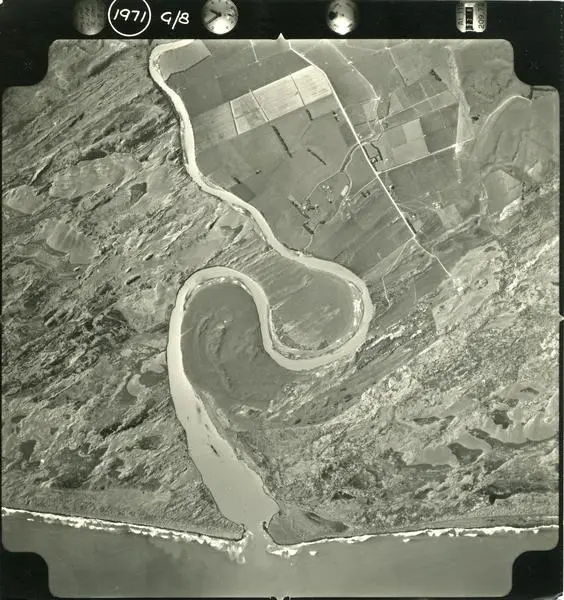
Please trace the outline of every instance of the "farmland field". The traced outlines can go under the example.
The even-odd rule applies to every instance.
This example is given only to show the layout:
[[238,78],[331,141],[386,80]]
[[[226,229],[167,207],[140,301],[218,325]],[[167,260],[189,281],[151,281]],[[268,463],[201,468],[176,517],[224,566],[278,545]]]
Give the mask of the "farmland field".
[[241,551],[235,557],[263,560],[315,560],[301,545],[296,555],[280,546],[327,538],[450,528],[514,527],[529,529],[556,524],[558,509],[558,390],[559,98],[555,89],[523,83],[515,76],[511,44],[496,40],[359,40],[351,38],[328,40],[256,40],[156,41],[76,40],[53,43],[47,77],[36,86],[9,89],[4,96],[2,137],[3,299],[2,503],[4,507],[207,535],[206,552]]
[[[287,386],[293,400],[284,400],[277,411],[271,404],[266,422],[277,423],[286,410],[288,423],[314,427],[301,432],[327,431],[331,422],[353,423],[362,388],[387,397],[379,381],[401,381],[399,371],[430,344],[437,348],[449,342],[435,338],[464,327],[480,336],[482,319],[470,324],[466,316],[487,305],[492,314],[510,310],[511,298],[503,295],[500,278],[508,277],[516,242],[506,243],[524,225],[523,193],[549,194],[545,178],[556,166],[557,142],[547,123],[556,116],[554,94],[531,91],[509,73],[510,58],[505,45],[495,42],[444,45],[433,41],[364,42],[357,40],[312,41],[291,41],[279,47],[320,69],[329,81],[331,96],[296,109],[260,127],[275,126],[279,144],[276,156],[280,162],[265,175],[260,167],[245,182],[254,195],[249,201],[265,215],[278,237],[292,248],[340,264],[367,282],[374,311],[365,347],[356,355],[355,367],[345,366],[332,374],[324,372],[324,383],[319,389],[301,380]],[[442,434],[429,432],[428,445],[406,454],[396,446],[407,464],[427,464],[453,470],[475,469],[492,452],[473,440],[480,428],[453,424],[442,426],[458,439],[454,446],[439,442]],[[305,485],[311,494],[318,494],[323,515],[342,521],[364,513],[360,499],[364,494],[341,483],[345,500],[334,501]],[[275,453],[263,443],[264,434],[253,428],[249,450],[273,461]],[[479,371],[487,368],[481,359],[461,358],[454,372],[469,378],[465,359]],[[271,482],[284,501],[297,496],[286,484]],[[249,145],[244,153],[251,169],[262,159]],[[386,412],[387,401],[380,401],[365,410]],[[277,52],[263,44],[262,48],[271,59]],[[477,491],[472,510],[480,512]],[[534,218],[551,220],[553,211]],[[482,72],[477,64],[484,64],[491,70]],[[517,500],[506,509],[517,510]],[[411,378],[418,368],[409,366]],[[467,342],[478,352],[470,337]]]

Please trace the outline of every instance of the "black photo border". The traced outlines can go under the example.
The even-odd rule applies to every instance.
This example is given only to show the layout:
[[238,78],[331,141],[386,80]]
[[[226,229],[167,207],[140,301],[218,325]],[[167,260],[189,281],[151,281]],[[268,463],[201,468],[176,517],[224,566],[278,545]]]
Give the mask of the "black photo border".
[[[360,38],[506,39],[513,45],[516,76],[529,85],[550,85],[558,90],[560,98],[560,130],[562,132],[564,67],[564,2],[554,1],[500,0],[487,2],[487,27],[485,33],[462,33],[455,27],[455,0],[358,0],[359,24],[347,37]],[[92,39],[78,33],[73,25],[73,0],[4,0],[0,7],[0,95],[9,87],[38,84],[47,72],[49,46],[55,39]],[[321,0],[237,0],[239,15],[238,27],[224,37],[237,39],[254,38],[276,39],[280,33],[287,38],[340,38],[326,27],[325,14],[328,2]],[[559,475],[560,490],[559,509],[559,542],[553,550],[525,552],[516,559],[513,568],[513,588],[506,598],[524,600],[558,597],[562,592],[563,563],[562,530],[563,503],[562,494],[563,410],[563,389],[560,385]],[[48,588],[48,568],[43,558],[36,553],[12,553],[0,545],[0,597],[10,600],[40,600],[53,597]],[[182,9],[199,14],[204,0],[149,0],[150,4],[166,10]],[[147,39],[178,39],[178,33],[172,33],[153,18],[153,23],[141,37]],[[212,37],[196,18],[185,37],[207,39]],[[564,337],[564,321],[560,321],[560,384],[564,381],[563,347]],[[108,25],[96,39],[121,39]],[[559,312],[564,318],[564,300],[561,294]],[[560,235],[560,259],[563,254],[564,242]],[[563,154],[562,134],[560,140],[560,161]]]

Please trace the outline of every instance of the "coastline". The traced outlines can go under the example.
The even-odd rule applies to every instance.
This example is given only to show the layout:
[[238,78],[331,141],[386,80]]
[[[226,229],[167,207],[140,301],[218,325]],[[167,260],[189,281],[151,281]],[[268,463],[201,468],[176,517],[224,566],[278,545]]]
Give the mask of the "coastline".
[[[201,398],[196,394],[184,372],[181,345],[181,330],[186,300],[202,283],[230,279],[245,289],[254,300],[259,316],[263,345],[273,360],[285,368],[296,371],[316,368],[353,355],[365,341],[374,310],[368,289],[364,281],[340,265],[290,250],[278,241],[263,215],[254,207],[230,192],[207,182],[197,166],[194,133],[187,110],[180,96],[168,86],[159,67],[159,58],[168,51],[191,44],[194,40],[182,40],[154,47],[149,56],[149,73],[154,82],[171,101],[180,121],[180,136],[185,169],[201,189],[227,203],[236,210],[247,215],[258,228],[263,239],[281,255],[314,270],[322,271],[345,281],[351,290],[354,307],[351,334],[336,340],[321,351],[299,352],[285,346],[275,333],[269,299],[260,285],[251,278],[235,270],[224,267],[205,268],[191,274],[179,290],[170,320],[167,353],[170,389],[178,418],[186,430],[190,452],[203,481],[210,491],[220,512],[228,519],[245,527],[246,531],[260,530],[260,522],[269,521],[279,508],[265,487],[263,480],[253,466],[241,460],[238,452],[224,436],[220,435]],[[247,503],[226,496],[225,488],[237,489],[245,479],[249,482]],[[233,467],[230,471],[221,464],[226,457]],[[223,471],[223,480],[217,476]],[[233,476],[239,472],[239,478]]]
[[[31,521],[40,521],[48,523],[56,523],[78,529],[83,528],[92,530],[132,534],[189,543],[205,544],[215,549],[230,553],[243,552],[253,535],[248,531],[238,540],[230,540],[203,534],[144,525],[83,517],[79,517],[11,508],[2,506],[1,510],[2,518],[11,517],[21,517]],[[480,527],[443,527],[396,531],[353,536],[324,538],[291,544],[268,544],[268,552],[294,555],[301,549],[333,542],[348,544],[362,543],[374,539],[394,537],[408,541],[413,538],[462,537],[477,537],[490,536],[497,533],[514,534],[518,535],[526,533],[537,534],[543,531],[557,531],[559,527],[558,523],[546,525],[539,525],[527,527],[504,526]],[[559,519],[555,516],[547,518]]]
[[13,517],[19,517],[24,518],[28,521],[38,521],[50,524],[55,523],[77,529],[84,529],[114,533],[129,533],[154,538],[206,545],[220,551],[226,552],[234,557],[241,555],[248,544],[252,536],[248,531],[239,539],[222,538],[200,533],[169,529],[147,525],[92,518],[18,509],[2,506],[1,511],[2,518]]
[[[520,553],[550,550],[563,533],[558,501],[558,438],[543,438],[555,410],[554,339],[546,334],[545,310],[554,298],[554,251],[539,259],[552,235],[553,182],[522,193],[523,215],[502,246],[481,244],[460,263],[469,270],[468,286],[501,285],[476,313],[478,325],[465,318],[434,342],[433,323],[449,321],[430,313],[435,297],[419,298],[419,263],[385,279],[393,306],[381,332],[377,316],[361,349],[304,376],[278,370],[272,360],[312,358],[316,339],[293,293],[302,277],[335,291],[321,305],[343,307],[338,329],[328,312],[327,341],[345,344],[363,317],[362,297],[351,282],[348,287],[276,254],[248,213],[205,193],[189,178],[183,146],[178,136],[179,116],[146,70],[154,41],[110,65],[110,79],[103,70],[92,101],[99,103],[112,93],[120,99],[109,119],[122,124],[104,143],[109,161],[121,139],[141,142],[125,149],[141,165],[130,191],[142,237],[131,256],[116,254],[96,269],[80,300],[89,309],[47,324],[29,354],[10,362],[17,387],[9,387],[7,430],[6,496],[0,504],[5,549],[39,554],[49,566],[51,593],[62,596],[134,597],[215,596],[416,596],[441,597],[503,595],[514,560]],[[118,308],[137,333],[131,335],[113,320],[91,332],[90,317],[112,309],[114,298],[94,284],[111,282],[125,271],[128,282]],[[21,298],[27,306],[44,298],[64,312],[69,291],[65,280],[52,291],[40,282]],[[184,371],[167,367],[167,353],[179,354],[170,316],[176,302],[184,320]],[[263,410],[262,390],[273,418],[257,424],[250,409],[239,426],[229,415],[230,406],[241,404]],[[53,368],[49,386],[33,384],[51,357],[71,357],[70,371]],[[260,521],[260,483],[281,508],[270,521]],[[81,110],[81,95],[68,106],[54,98],[54,117],[71,122]],[[119,249],[133,218],[126,210],[112,226],[111,243]],[[220,491],[237,478],[215,472],[215,458],[203,456],[211,446],[224,470],[248,473],[237,489]],[[62,178],[74,162],[73,148],[45,172],[46,179]],[[184,72],[168,80],[193,114]],[[87,152],[96,147],[96,126],[86,120],[79,130]],[[211,265],[231,266],[235,272],[195,284]],[[252,519],[229,521],[218,507],[228,506],[235,517],[245,501]],[[286,337],[281,314],[300,317]],[[415,310],[402,311],[411,278]],[[210,386],[219,364],[227,366],[221,386]],[[461,226],[455,234],[474,245],[474,231]],[[521,139],[526,144],[544,131],[530,126]],[[183,236],[162,254],[162,242],[178,232]],[[517,317],[511,312],[513,288],[520,290]],[[139,261],[141,278],[130,285],[129,272]],[[189,280],[193,286],[181,309],[180,291]],[[215,230],[199,246],[201,223]],[[153,211],[169,207],[152,232]],[[194,46],[177,50],[181,62],[191,57]],[[371,291],[382,268],[365,277]],[[275,292],[290,300],[280,314]],[[134,202],[144,183],[150,188],[143,201]],[[88,352],[76,363],[71,345]],[[158,59],[164,75],[172,52]],[[112,204],[99,210],[101,227]],[[491,257],[482,278],[482,255]],[[241,278],[249,272],[255,293]],[[173,377],[182,393],[172,397]],[[85,372],[74,382],[76,364]],[[155,297],[146,287],[156,280]],[[218,435],[231,449],[215,444]],[[22,267],[15,263],[15,284]]]
[[[152,78],[172,102],[179,118],[184,162],[188,172],[201,189],[229,203],[235,210],[247,214],[260,228],[265,240],[280,252],[313,268],[324,266],[334,267],[334,273],[350,275],[349,271],[339,265],[311,257],[304,257],[301,253],[288,250],[275,238],[266,221],[260,212],[250,205],[224,189],[208,184],[200,173],[195,160],[195,144],[191,122],[181,98],[165,83],[158,66],[158,59],[165,52],[191,44],[193,40],[182,40],[158,45],[150,52],[149,71]],[[325,538],[296,544],[280,545],[273,540],[275,547],[299,547],[303,544],[308,545],[338,540],[348,543],[384,536],[398,536],[406,538],[424,535],[430,536],[441,535],[490,535],[494,533],[536,531],[549,525],[514,527],[498,525],[490,527],[430,527],[420,529],[352,536],[344,538]],[[298,370],[299,361],[307,359],[293,357],[280,351],[280,344],[273,332],[270,315],[263,313],[269,306],[262,306],[261,328],[264,346],[271,357],[285,368]],[[341,356],[346,355],[347,348],[353,353],[355,344],[359,338],[359,332],[365,327],[364,338],[372,316],[373,307],[368,295],[369,301],[357,313],[363,320],[355,334],[343,345],[336,350]],[[232,275],[235,283],[240,284],[252,296],[260,316],[261,308],[257,299],[262,295],[261,301],[268,304],[268,299],[261,287],[252,280],[250,282],[251,289],[244,285],[244,276],[235,270]],[[337,359],[331,352],[341,339],[324,349],[327,362],[317,364],[327,364]],[[185,281],[182,289],[188,288],[193,276],[205,275],[205,269],[195,273]],[[357,287],[354,282],[345,277],[349,284],[358,289],[364,294],[368,289],[360,279],[362,285]],[[519,522],[519,517],[511,520]],[[177,302],[181,294],[179,290]],[[246,465],[252,470],[252,465]],[[459,520],[464,524],[464,519]]]

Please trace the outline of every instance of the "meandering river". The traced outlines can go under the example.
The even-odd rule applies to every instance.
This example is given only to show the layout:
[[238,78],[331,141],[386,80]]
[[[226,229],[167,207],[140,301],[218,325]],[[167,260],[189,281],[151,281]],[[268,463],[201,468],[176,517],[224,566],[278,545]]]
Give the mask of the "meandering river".
[[314,369],[353,354],[364,341],[374,312],[365,282],[337,264],[290,251],[278,241],[261,213],[234,195],[205,181],[196,165],[194,139],[190,120],[181,98],[167,85],[159,69],[159,59],[164,53],[190,43],[182,40],[157,46],[151,54],[149,70],[155,82],[169,96],[180,118],[181,135],[187,172],[204,189],[255,221],[264,238],[281,254],[308,267],[342,278],[350,286],[355,305],[355,318],[348,337],[335,341],[321,351],[301,354],[283,345],[274,332],[268,298],[261,286],[241,272],[222,267],[207,268],[191,274],[178,293],[170,321],[167,355],[170,389],[178,418],[185,430],[191,456],[223,516],[245,526],[246,534],[239,543],[147,527],[3,510],[3,541],[9,549],[40,552],[48,562],[51,590],[58,596],[231,596],[236,595],[349,596],[361,595],[416,596],[504,595],[509,590],[513,559],[527,549],[551,549],[559,539],[555,527],[519,530],[510,528],[428,531],[324,540],[288,547],[276,546],[262,527],[279,509],[257,473],[221,433],[185,374],[182,352],[182,325],[187,302],[201,287],[228,280],[244,288],[256,304],[265,351],[282,367],[292,370]]
[[[201,286],[227,280],[243,287],[254,300],[258,311],[263,344],[266,351],[278,364],[289,370],[314,369],[350,355],[364,342],[373,313],[372,301],[365,283],[345,268],[337,264],[291,251],[278,241],[262,214],[255,208],[231,193],[207,182],[197,167],[194,135],[189,116],[181,97],[168,86],[159,68],[159,59],[166,52],[190,44],[192,41],[178,41],[157,46],[151,54],[149,71],[154,80],[172,101],[179,117],[185,165],[190,175],[203,190],[214,195],[254,220],[264,238],[283,256],[299,262],[310,269],[319,270],[342,278],[361,299],[356,301],[355,318],[349,337],[334,342],[321,351],[298,355],[290,348],[285,347],[276,336],[272,322],[268,297],[258,283],[244,274],[229,268],[217,267],[200,270],[191,275],[179,291],[170,321],[167,357],[171,392],[178,417],[186,431],[190,453],[218,507],[226,518],[244,525],[247,537],[243,554],[249,562],[258,565],[263,563],[267,553],[290,555],[298,548],[281,550],[271,540],[263,527],[277,511],[278,507],[263,485],[261,478],[247,463],[240,454],[220,433],[184,371],[182,352],[182,325],[187,301]],[[343,541],[363,543],[371,539],[382,539],[378,536],[367,536],[353,540],[322,540],[317,543],[335,549],[337,557],[351,556],[351,546],[342,544]]]
[[279,242],[263,215],[257,209],[226,190],[210,184],[198,169],[193,128],[185,105],[180,97],[166,82],[159,67],[159,60],[164,53],[190,44],[191,40],[160,44],[151,53],[149,71],[154,80],[171,100],[179,117],[185,165],[192,179],[205,191],[214,195],[254,221],[264,239],[281,255],[297,262],[310,269],[323,272],[343,279],[351,287],[351,297],[355,303],[354,317],[350,333],[346,338],[334,341],[322,350],[299,353],[285,346],[276,336],[268,297],[261,286],[249,276],[230,268],[222,267],[205,268],[192,274],[179,291],[170,321],[167,357],[170,387],[177,415],[186,432],[191,456],[222,514],[227,518],[243,525],[254,537],[253,545],[268,543],[261,523],[268,522],[279,508],[269,495],[257,473],[248,466],[219,432],[184,372],[181,347],[182,323],[187,299],[203,285],[228,280],[242,286],[253,298],[258,312],[264,349],[277,363],[289,370],[305,370],[317,368],[354,353],[364,341],[373,315],[373,306],[366,284],[351,272],[338,264],[292,251]]

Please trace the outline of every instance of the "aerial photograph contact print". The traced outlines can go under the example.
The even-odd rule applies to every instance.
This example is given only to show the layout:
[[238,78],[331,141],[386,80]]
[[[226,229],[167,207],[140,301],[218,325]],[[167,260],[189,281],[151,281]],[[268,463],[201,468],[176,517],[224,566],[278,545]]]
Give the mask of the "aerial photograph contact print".
[[511,42],[492,39],[285,39],[60,39],[50,46],[46,78],[35,85],[9,87],[2,99],[2,539],[7,550],[37,552],[48,562],[51,593],[63,596],[441,596],[504,595],[510,590],[513,559],[528,549],[548,550],[558,542],[559,472],[559,94],[554,87],[527,84],[516,76]]

